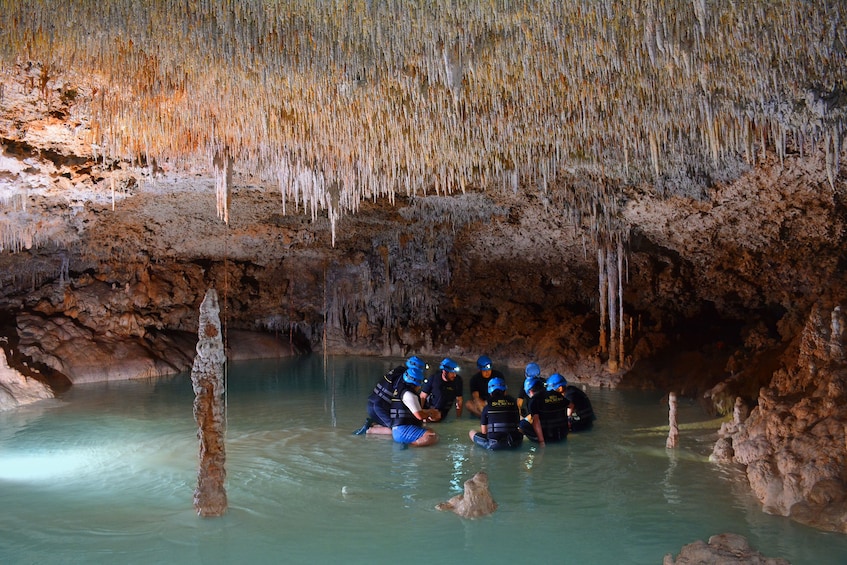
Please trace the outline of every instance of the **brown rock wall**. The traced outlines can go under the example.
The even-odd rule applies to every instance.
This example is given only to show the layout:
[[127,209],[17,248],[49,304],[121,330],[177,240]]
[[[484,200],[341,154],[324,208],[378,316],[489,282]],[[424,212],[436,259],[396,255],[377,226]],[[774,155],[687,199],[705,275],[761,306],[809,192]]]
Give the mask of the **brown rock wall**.
[[598,342],[600,330],[597,256],[598,202],[575,203],[571,183],[581,187],[577,173],[549,186],[470,187],[450,197],[417,195],[361,202],[357,213],[338,219],[334,246],[325,212],[312,217],[289,201],[284,215],[277,185],[236,172],[228,225],[217,219],[213,179],[209,170],[173,163],[148,164],[97,160],[84,140],[84,123],[56,118],[71,115],[68,98],[43,99],[22,81],[11,80],[0,113],[1,167],[0,311],[16,368],[28,363],[51,369],[72,381],[149,376],[188,368],[197,329],[196,313],[206,288],[219,290],[222,317],[236,350],[239,332],[264,332],[247,339],[244,355],[287,355],[326,345],[331,352],[403,355],[409,353],[474,359],[483,352],[502,365],[521,366],[530,360],[582,382],[662,388],[699,398],[707,391],[714,410],[728,413],[738,396],[755,410],[722,440],[737,462],[746,465],[752,487],[769,510],[838,529],[845,468],[843,323],[834,309],[847,289],[845,171],[828,180],[824,148],[807,145],[803,154],[791,147],[779,158],[772,147],[743,175],[685,198],[648,185],[627,186],[603,203],[626,236],[623,302],[625,363],[613,375]]

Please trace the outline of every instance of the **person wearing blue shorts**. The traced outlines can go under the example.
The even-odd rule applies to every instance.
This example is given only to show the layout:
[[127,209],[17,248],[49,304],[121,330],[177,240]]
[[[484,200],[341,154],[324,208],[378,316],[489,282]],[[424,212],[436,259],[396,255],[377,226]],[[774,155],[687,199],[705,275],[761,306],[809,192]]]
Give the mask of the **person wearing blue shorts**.
[[438,421],[441,417],[441,412],[433,408],[421,408],[419,395],[424,378],[423,372],[415,368],[408,368],[400,379],[392,397],[390,412],[392,435],[395,442],[416,447],[422,447],[435,444],[438,440],[438,434],[422,425],[427,421]]
[[367,417],[363,426],[352,433],[356,435],[369,434],[391,434],[390,404],[393,393],[407,368],[416,368],[422,371],[428,366],[420,357],[412,356],[406,360],[405,365],[401,365],[392,369],[380,378],[368,398],[367,407]]

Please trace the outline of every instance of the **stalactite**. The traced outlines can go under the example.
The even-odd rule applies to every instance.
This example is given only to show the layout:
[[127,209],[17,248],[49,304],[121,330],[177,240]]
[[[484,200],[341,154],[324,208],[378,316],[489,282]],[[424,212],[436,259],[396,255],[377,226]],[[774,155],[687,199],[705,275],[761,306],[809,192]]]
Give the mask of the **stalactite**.
[[609,320],[607,308],[609,291],[609,283],[607,265],[606,250],[603,245],[598,245],[597,252],[597,256],[599,279],[599,294],[600,322],[599,351],[602,356],[607,356],[609,352],[609,337],[607,331],[607,327]]
[[213,166],[215,182],[216,206],[218,218],[228,225],[229,222],[229,210],[230,206],[233,177],[233,158],[226,149],[220,149],[214,154],[213,161]]
[[606,269],[605,274],[608,289],[607,294],[608,306],[607,310],[609,322],[609,336],[608,367],[611,372],[616,372],[619,368],[619,361],[620,357],[618,335],[621,330],[619,326],[618,309],[618,287],[617,250],[610,245],[605,250],[606,262]]
[[[556,187],[564,170],[593,165],[617,183],[661,181],[684,163],[703,161],[715,171],[735,159],[754,161],[756,132],[762,157],[769,142],[783,163],[794,142],[805,155],[833,128],[842,128],[847,103],[840,94],[847,82],[847,58],[842,22],[847,21],[846,2],[795,2],[789,7],[767,0],[727,3],[718,10],[707,0],[643,0],[631,3],[543,0],[511,2],[314,2],[242,2],[207,0],[197,5],[111,0],[105,10],[96,3],[44,2],[5,2],[0,14],[0,71],[28,66],[27,84],[41,104],[53,103],[58,75],[70,69],[86,77],[95,99],[73,109],[90,123],[92,150],[104,163],[146,156],[146,161],[187,163],[199,156],[221,159],[214,171],[219,216],[228,222],[231,163],[238,161],[239,172],[277,181],[285,212],[287,205],[314,218],[326,213],[334,235],[343,214],[356,212],[362,201],[398,196],[451,195],[471,190],[505,190],[517,194],[524,186]],[[829,141],[831,185],[837,181],[842,135]],[[832,90],[803,105],[807,84],[828,85]],[[328,197],[326,189],[338,185],[341,197]]]
[[624,314],[623,295],[624,279],[623,281],[624,265],[624,248],[622,238],[617,238],[617,247],[616,251],[618,282],[617,286],[618,292],[617,303],[619,310],[618,321],[619,319],[618,344],[618,367],[622,369],[625,365],[625,338],[626,328]]

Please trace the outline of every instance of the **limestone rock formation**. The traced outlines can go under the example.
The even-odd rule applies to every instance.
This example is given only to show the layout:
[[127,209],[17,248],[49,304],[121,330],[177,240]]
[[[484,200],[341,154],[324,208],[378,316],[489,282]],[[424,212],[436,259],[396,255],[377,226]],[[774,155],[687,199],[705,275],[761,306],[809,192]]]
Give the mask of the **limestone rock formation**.
[[710,537],[707,544],[700,540],[684,546],[676,558],[669,554],[664,557],[663,565],[692,565],[711,564],[732,565],[790,565],[786,559],[766,557],[749,546],[749,542],[742,536],[730,533],[724,533]]
[[847,301],[818,304],[812,311],[802,333],[788,347],[785,366],[776,371],[770,386],[761,389],[757,405],[744,422],[735,421],[721,430],[721,437],[713,455],[716,460],[731,460],[745,465],[751,487],[767,512],[790,517],[817,528],[847,533],[847,379],[845,313]]
[[4,349],[0,346],[0,411],[14,408],[40,400],[54,397],[53,391],[42,381],[27,377],[18,371],[9,367]]
[[[422,2],[420,28],[397,27],[393,3],[348,3],[356,18],[329,16],[330,2],[264,3],[269,12],[228,14],[233,2],[211,1],[219,10],[137,14],[137,2],[115,1],[100,34],[72,19],[101,17],[96,3],[56,3],[52,12],[35,3],[13,2],[0,15],[0,153],[0,333],[9,343],[8,365],[28,377],[59,384],[148,376],[188,369],[198,328],[195,314],[206,288],[218,288],[233,359],[239,332],[261,337],[242,351],[245,356],[295,354],[323,347],[330,353],[475,357],[484,352],[504,366],[522,367],[530,360],[574,374],[579,382],[596,385],[652,388],[702,400],[707,409],[726,415],[740,398],[754,413],[725,431],[714,458],[742,462],[766,509],[839,530],[845,447],[837,306],[847,293],[847,187],[844,163],[847,105],[843,2],[791,2],[787,11],[766,0],[728,3],[719,19],[704,2],[538,2],[550,10],[516,12],[522,3],[481,2],[467,14]],[[390,53],[348,26],[381,21],[399,51]],[[270,60],[262,60],[286,29],[309,41],[290,42]],[[471,24],[455,39],[455,22],[464,15]],[[771,50],[788,32],[799,40]],[[44,33],[54,18],[63,34]]]
[[210,517],[223,515],[227,508],[224,431],[225,427],[225,416],[222,398],[225,392],[224,365],[226,361],[221,328],[218,296],[214,289],[209,289],[200,307],[197,353],[192,369],[191,378],[195,395],[194,408],[194,418],[198,425],[198,437],[200,441],[200,459],[198,471],[198,483],[194,493],[194,506],[199,516]]
[[489,488],[488,475],[483,471],[479,471],[464,483],[464,492],[453,497],[448,501],[438,504],[436,508],[443,511],[451,511],[464,518],[478,518],[493,513],[497,508],[497,503],[493,500]]

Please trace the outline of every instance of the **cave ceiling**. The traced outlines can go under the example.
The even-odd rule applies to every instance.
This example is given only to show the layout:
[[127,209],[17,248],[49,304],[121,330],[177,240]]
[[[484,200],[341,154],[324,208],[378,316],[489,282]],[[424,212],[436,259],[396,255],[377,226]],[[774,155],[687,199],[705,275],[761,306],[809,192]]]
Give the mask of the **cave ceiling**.
[[[537,344],[550,354],[576,358],[596,344],[598,325],[616,323],[631,335],[643,323],[657,329],[712,309],[717,317],[741,320],[753,310],[769,331],[793,304],[809,305],[821,282],[843,272],[843,151],[847,74],[847,6],[844,2],[758,1],[406,1],[115,0],[104,2],[3,1],[0,13],[0,196],[3,299],[30,292],[13,303],[50,314],[84,311],[38,289],[45,280],[63,281],[83,274],[118,289],[145,285],[131,315],[115,304],[86,322],[123,315],[133,319],[111,329],[142,334],[148,327],[188,327],[200,295],[183,287],[225,280],[243,293],[231,315],[266,330],[308,325],[313,346],[325,324],[341,329],[344,341],[392,352],[435,350],[459,339],[501,345],[514,361]],[[180,275],[161,273],[155,265],[168,261],[187,265]],[[542,327],[557,326],[580,346],[544,334]],[[168,279],[167,292],[152,290],[156,276]],[[507,329],[519,319],[523,327],[519,340]],[[473,325],[482,321],[499,329],[483,333]],[[616,278],[620,281],[607,297],[601,287]],[[214,266],[223,256],[239,265]]]
[[[766,143],[782,153],[795,136],[838,157],[844,112],[847,9],[842,2],[756,1],[466,1],[207,1],[112,0],[107,2],[3,2],[0,54],[6,67],[35,64],[31,80],[46,98],[80,99],[72,114],[104,167],[118,160],[138,164],[200,162],[219,176],[220,215],[227,219],[226,180],[230,166],[279,185],[282,194],[328,213],[333,225],[339,215],[357,211],[362,201],[405,195],[452,194],[510,185],[564,190],[576,211],[586,212],[623,186],[648,184],[663,192],[699,195],[704,184],[733,178],[759,159]],[[578,184],[566,181],[575,172],[591,181]]]

